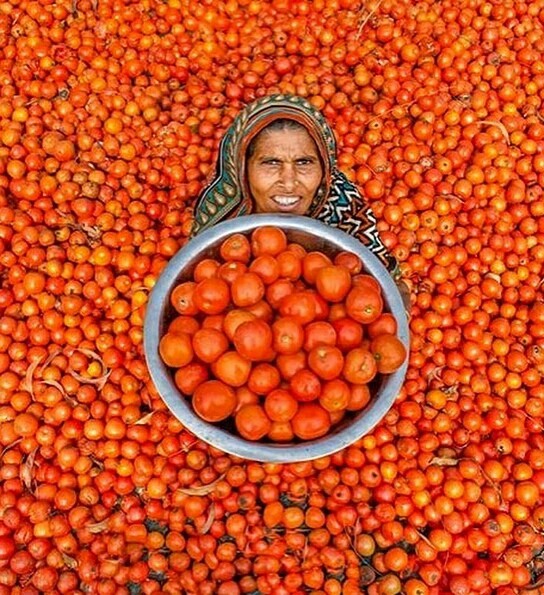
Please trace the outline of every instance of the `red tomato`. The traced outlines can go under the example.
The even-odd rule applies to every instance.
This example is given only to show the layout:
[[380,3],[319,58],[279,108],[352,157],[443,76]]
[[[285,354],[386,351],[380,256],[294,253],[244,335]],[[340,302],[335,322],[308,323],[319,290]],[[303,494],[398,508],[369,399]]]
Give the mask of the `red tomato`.
[[282,389],[276,389],[268,394],[265,399],[264,406],[266,413],[271,420],[277,422],[286,422],[291,420],[298,410],[298,402],[289,391]]
[[280,308],[279,308],[281,316],[293,318],[303,325],[307,324],[314,320],[316,316],[316,301],[309,292],[302,291],[298,291],[284,297],[280,303]]
[[326,435],[329,430],[331,425],[331,421],[329,413],[318,404],[310,403],[302,403],[297,412],[290,422],[294,433],[299,438],[305,440],[312,440]]
[[296,319],[287,317],[280,317],[272,324],[273,342],[273,347],[276,352],[280,354],[293,354],[299,351],[302,347],[304,339],[304,330],[302,326]]
[[310,369],[322,379],[327,380],[332,380],[338,377],[342,372],[344,361],[344,357],[341,352],[337,347],[329,345],[319,345],[311,350],[308,355],[308,365]]
[[[222,313],[228,306],[230,299],[230,292],[228,284],[224,280],[217,278],[210,278],[199,282],[193,292],[193,300],[198,309],[205,314],[213,315]],[[183,314],[184,312],[179,312]]]
[[250,243],[247,237],[240,233],[235,233],[222,242],[220,249],[220,256],[225,261],[239,261],[247,264],[251,255],[251,248]]
[[315,346],[328,345],[332,346],[336,345],[337,339],[337,334],[334,327],[331,323],[324,321],[315,321],[305,326],[304,331],[304,349],[307,351],[311,351]]
[[235,420],[236,429],[243,438],[254,441],[259,440],[268,434],[271,428],[271,421],[264,411],[263,407],[257,404],[249,404],[244,406],[236,413]]
[[363,326],[359,323],[351,318],[345,317],[347,318],[340,318],[332,322],[332,325],[336,331],[337,337],[336,345],[344,352],[348,351],[355,348],[360,347],[364,336]]
[[209,380],[199,385],[195,390],[192,401],[195,412],[204,420],[210,422],[218,422],[223,420],[230,416],[234,411],[237,404],[237,400],[235,392],[232,388],[217,380]]
[[278,369],[273,365],[266,363],[259,363],[252,369],[247,382],[248,388],[259,395],[265,395],[279,386],[281,378]]
[[395,335],[384,334],[373,338],[370,344],[370,349],[377,363],[377,368],[379,373],[386,374],[392,373],[398,369],[406,359],[406,350],[403,344]]
[[291,391],[298,401],[311,401],[317,399],[321,391],[321,383],[318,376],[313,372],[307,369],[301,369],[294,374],[290,380],[290,387]]
[[319,399],[319,403],[323,408],[329,412],[339,411],[347,408],[351,398],[351,391],[349,385],[344,381],[340,379],[334,379],[324,384]]
[[383,308],[383,301],[380,293],[368,287],[362,286],[355,286],[348,294],[345,303],[347,314],[356,321],[365,324],[369,324],[378,318],[382,312]]
[[346,354],[343,372],[344,378],[349,382],[355,384],[365,384],[369,382],[376,376],[377,370],[377,366],[375,358],[369,350],[365,348],[356,348]]
[[315,282],[317,290],[322,297],[329,302],[342,302],[351,288],[351,276],[349,271],[346,267],[334,265],[321,267],[317,272]]
[[271,328],[264,320],[256,319],[241,323],[234,332],[233,343],[238,353],[250,361],[258,361],[267,360],[272,355],[272,348],[273,336]]
[[368,332],[368,336],[372,339],[380,335],[385,334],[396,335],[397,331],[397,322],[393,314],[385,312],[380,315],[376,320],[369,324],[367,330]]

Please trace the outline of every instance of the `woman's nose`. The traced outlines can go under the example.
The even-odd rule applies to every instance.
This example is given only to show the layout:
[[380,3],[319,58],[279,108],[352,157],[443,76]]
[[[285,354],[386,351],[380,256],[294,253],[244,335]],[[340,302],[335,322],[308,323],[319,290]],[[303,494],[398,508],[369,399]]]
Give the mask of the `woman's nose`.
[[286,191],[291,191],[295,188],[296,182],[296,171],[294,165],[290,164],[284,164],[281,173],[281,181],[283,186]]

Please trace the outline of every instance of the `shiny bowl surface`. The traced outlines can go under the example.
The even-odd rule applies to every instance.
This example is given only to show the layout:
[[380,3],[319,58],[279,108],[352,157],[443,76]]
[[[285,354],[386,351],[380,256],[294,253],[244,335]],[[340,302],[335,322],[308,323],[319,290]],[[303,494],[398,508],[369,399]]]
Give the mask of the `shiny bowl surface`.
[[348,446],[369,432],[385,415],[394,403],[406,375],[407,361],[393,374],[381,377],[381,381],[369,404],[362,410],[344,420],[325,436],[312,441],[284,444],[248,441],[216,425],[204,421],[195,414],[188,399],[176,387],[171,370],[162,362],[158,351],[159,342],[174,311],[170,304],[170,294],[177,284],[190,279],[197,263],[204,258],[218,257],[220,244],[234,233],[250,234],[256,228],[267,225],[280,227],[286,234],[289,241],[301,243],[307,250],[318,250],[332,256],[341,251],[351,251],[360,257],[367,272],[375,278],[381,286],[386,310],[394,315],[398,324],[398,337],[409,351],[409,334],[407,318],[401,295],[394,281],[384,266],[373,253],[356,239],[344,232],[307,217],[277,214],[255,214],[232,219],[220,223],[189,241],[171,260],[161,274],[150,295],[144,325],[144,351],[151,377],[160,395],[176,418],[191,432],[206,442],[223,451],[243,458],[265,462],[278,462],[282,463],[306,461],[329,455]]

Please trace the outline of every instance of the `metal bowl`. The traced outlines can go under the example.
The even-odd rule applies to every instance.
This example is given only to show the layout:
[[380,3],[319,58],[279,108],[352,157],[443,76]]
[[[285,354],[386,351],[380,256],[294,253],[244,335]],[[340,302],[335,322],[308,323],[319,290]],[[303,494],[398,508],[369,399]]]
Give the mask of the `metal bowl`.
[[369,404],[360,412],[344,420],[324,437],[312,441],[286,444],[248,441],[218,426],[204,421],[193,412],[189,399],[180,393],[174,382],[171,370],[161,361],[158,348],[160,339],[174,314],[170,301],[170,294],[177,284],[190,279],[197,263],[204,258],[218,257],[220,244],[234,233],[250,234],[256,228],[267,225],[276,226],[284,230],[290,242],[298,242],[308,250],[319,250],[332,256],[341,251],[351,251],[360,257],[366,269],[379,283],[382,289],[386,309],[394,315],[398,324],[398,337],[409,351],[409,335],[407,317],[400,293],[391,276],[375,255],[357,240],[344,232],[307,217],[277,214],[261,214],[240,217],[222,222],[195,237],[175,255],[163,271],[151,293],[144,324],[144,347],[147,364],[153,381],[160,395],[170,410],[187,429],[206,442],[223,451],[243,458],[266,462],[300,462],[329,455],[351,444],[370,431],[386,414],[394,402],[402,385],[407,369],[407,361],[395,373],[382,377]]

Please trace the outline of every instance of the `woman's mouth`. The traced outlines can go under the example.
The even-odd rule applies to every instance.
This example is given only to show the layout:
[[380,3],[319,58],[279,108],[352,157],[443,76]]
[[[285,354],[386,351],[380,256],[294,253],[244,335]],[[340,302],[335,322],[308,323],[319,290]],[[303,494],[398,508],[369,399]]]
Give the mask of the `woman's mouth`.
[[293,207],[301,200],[300,196],[277,195],[272,197],[272,199],[280,208],[284,209],[288,209]]

